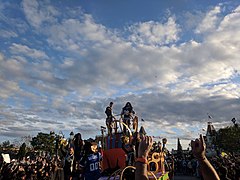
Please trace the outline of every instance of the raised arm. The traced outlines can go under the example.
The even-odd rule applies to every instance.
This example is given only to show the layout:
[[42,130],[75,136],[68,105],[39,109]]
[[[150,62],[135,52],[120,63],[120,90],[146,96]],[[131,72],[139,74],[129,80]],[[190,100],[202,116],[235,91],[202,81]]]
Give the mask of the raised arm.
[[148,154],[152,146],[153,142],[153,140],[151,136],[145,136],[140,143],[138,149],[138,156],[135,163],[136,169],[135,176],[135,180],[148,180],[147,169],[147,160]]
[[191,145],[193,154],[197,159],[199,161],[201,170],[204,180],[220,180],[220,179],[217,173],[214,168],[211,164],[206,157],[206,146],[202,135],[200,135],[200,139],[196,139],[195,141],[191,141]]

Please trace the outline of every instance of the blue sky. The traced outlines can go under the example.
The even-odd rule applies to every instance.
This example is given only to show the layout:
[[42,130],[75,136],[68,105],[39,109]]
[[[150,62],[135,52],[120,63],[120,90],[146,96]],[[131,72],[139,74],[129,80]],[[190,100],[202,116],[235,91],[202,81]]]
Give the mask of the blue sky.
[[100,134],[100,126],[105,124],[105,117],[104,110],[110,101],[114,101],[114,112],[118,115],[127,101],[131,102],[139,118],[143,118],[146,122],[140,122],[145,128],[149,135],[165,137],[169,139],[169,147],[175,147],[178,136],[183,142],[183,146],[187,147],[189,140],[196,138],[207,125],[208,119],[207,113],[211,114],[213,123],[216,129],[230,125],[233,117],[239,119],[239,106],[240,34],[240,1],[199,1],[195,0],[163,1],[154,0],[149,2],[140,0],[126,1],[101,0],[83,1],[37,1],[33,0],[13,1],[1,0],[0,9],[0,141],[10,139],[14,140],[26,135],[35,136],[38,132],[63,131],[67,136],[72,131],[81,133],[85,139]]

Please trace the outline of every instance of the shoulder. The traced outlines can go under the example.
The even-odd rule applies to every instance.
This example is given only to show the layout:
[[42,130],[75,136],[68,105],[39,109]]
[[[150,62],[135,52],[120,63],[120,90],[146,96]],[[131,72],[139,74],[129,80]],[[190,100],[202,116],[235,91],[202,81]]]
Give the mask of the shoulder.
[[86,163],[87,159],[87,156],[85,154],[80,160],[80,164],[82,164],[82,165]]
[[103,157],[102,154],[99,152],[97,152],[97,155],[100,161]]
[[111,110],[111,107],[107,106],[109,107],[106,107],[106,110]]

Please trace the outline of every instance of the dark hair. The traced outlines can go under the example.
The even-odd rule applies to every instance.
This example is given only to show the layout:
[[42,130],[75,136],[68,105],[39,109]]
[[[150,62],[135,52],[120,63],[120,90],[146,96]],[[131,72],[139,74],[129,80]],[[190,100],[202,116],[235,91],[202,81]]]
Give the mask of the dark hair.
[[81,134],[82,133],[78,133],[76,134],[75,134],[74,138],[76,139],[80,138],[78,139],[82,139]]
[[84,152],[85,155],[89,155],[89,154],[93,153],[91,149],[92,143],[88,141],[85,141],[84,148],[83,146]]
[[125,107],[128,106],[132,109],[132,106],[130,102],[127,102],[125,106]]
[[110,104],[113,104],[113,102],[110,102]]

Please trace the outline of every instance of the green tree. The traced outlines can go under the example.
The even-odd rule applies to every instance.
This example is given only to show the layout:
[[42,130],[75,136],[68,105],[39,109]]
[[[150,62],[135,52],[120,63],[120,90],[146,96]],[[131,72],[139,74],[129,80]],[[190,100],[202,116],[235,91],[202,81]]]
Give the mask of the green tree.
[[240,152],[240,127],[236,126],[228,126],[230,127],[223,128],[218,130],[217,136],[216,143],[217,146],[225,151],[232,152]]
[[2,143],[1,148],[4,148],[6,151],[6,149],[10,149],[14,147],[14,145],[9,142],[11,141],[8,140],[3,142]]
[[28,136],[23,136],[19,138],[19,137],[13,140],[13,144],[19,147],[24,143],[26,144],[26,148],[29,149],[31,148],[31,144],[30,141],[32,140],[32,136],[30,135],[26,135]]
[[54,152],[55,144],[54,146],[55,142],[55,138],[54,134],[49,134],[40,132],[40,134],[39,132],[35,138],[34,136],[30,142],[31,144],[34,149],[35,150],[39,151],[43,151],[50,152],[52,154]]
[[10,145],[10,141],[8,140],[9,141],[4,141],[2,144],[3,149],[4,148],[8,148]]
[[17,157],[19,157],[17,158],[22,160],[25,156],[26,154],[26,143],[23,143],[20,147],[18,153]]

